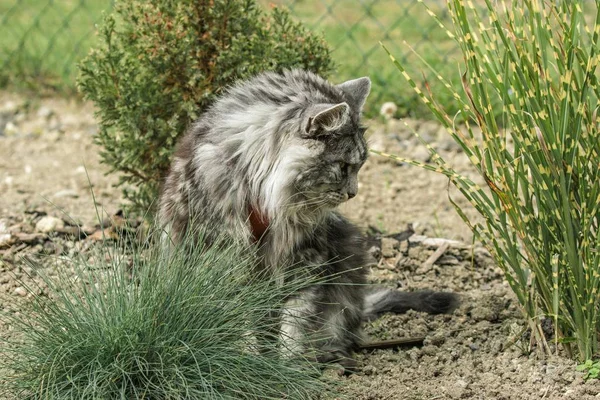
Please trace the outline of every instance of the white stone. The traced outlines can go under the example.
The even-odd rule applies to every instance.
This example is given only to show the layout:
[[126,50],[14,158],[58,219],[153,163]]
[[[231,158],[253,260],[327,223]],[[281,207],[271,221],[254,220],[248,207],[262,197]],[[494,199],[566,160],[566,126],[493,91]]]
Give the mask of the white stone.
[[431,155],[428,149],[422,146],[418,146],[410,153],[408,158],[422,163],[426,163],[430,161],[431,157]]
[[53,196],[55,198],[62,198],[66,197],[75,198],[79,197],[79,194],[74,190],[70,189],[67,189],[56,192]]
[[39,108],[37,112],[37,117],[47,119],[51,117],[54,113],[54,111],[48,107],[44,106],[43,106]]
[[22,287],[17,287],[16,289],[15,287],[14,294],[23,297],[27,296],[28,293],[26,289]]
[[18,104],[12,101],[7,101],[0,107],[0,111],[7,113],[13,113],[17,112],[18,108]]
[[36,230],[40,232],[47,233],[51,232],[64,227],[64,221],[58,218],[50,216],[45,216],[37,222],[36,226]]
[[17,134],[18,133],[18,129],[16,125],[12,122],[9,121],[5,126],[4,131],[6,136],[13,136]]
[[10,243],[12,236],[8,231],[6,224],[4,221],[0,220],[0,247],[1,247]]
[[12,237],[13,236],[9,233],[0,233],[0,247],[10,244]]

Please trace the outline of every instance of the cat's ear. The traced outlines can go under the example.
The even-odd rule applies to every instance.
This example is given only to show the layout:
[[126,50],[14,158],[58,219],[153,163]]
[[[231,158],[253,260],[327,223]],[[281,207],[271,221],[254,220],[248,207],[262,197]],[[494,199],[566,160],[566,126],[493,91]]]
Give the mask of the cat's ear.
[[344,102],[335,105],[329,104],[320,104],[311,106],[308,112],[308,117],[305,124],[304,131],[307,136],[316,136],[329,133],[338,129],[343,125],[348,117],[350,109],[348,104]]
[[347,81],[336,86],[340,89],[346,94],[349,99],[351,107],[355,110],[359,112],[361,111],[370,92],[371,86],[371,80],[367,77],[364,77],[356,79]]

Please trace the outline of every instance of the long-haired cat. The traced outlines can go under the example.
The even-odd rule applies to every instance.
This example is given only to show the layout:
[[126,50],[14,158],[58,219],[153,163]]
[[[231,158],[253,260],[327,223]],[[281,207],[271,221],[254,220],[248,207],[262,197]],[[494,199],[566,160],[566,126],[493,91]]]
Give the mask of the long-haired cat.
[[358,344],[361,321],[374,318],[385,312],[404,312],[409,309],[438,313],[450,311],[458,302],[454,294],[427,291],[408,293],[385,289],[365,289],[367,256],[360,231],[334,208],[357,195],[358,173],[367,157],[367,147],[361,122],[361,111],[370,90],[370,80],[365,77],[334,85],[314,74],[299,69],[281,73],[267,72],[229,88],[191,127],[179,143],[161,194],[159,220],[169,237],[175,241],[191,230],[190,220],[215,227],[239,242],[257,245],[260,256],[259,268],[278,276],[286,266],[334,277],[336,284],[316,285],[290,298],[281,314],[281,337],[288,350],[301,351],[302,338],[318,333],[321,339],[318,343],[322,361],[336,360],[351,366],[350,352]]

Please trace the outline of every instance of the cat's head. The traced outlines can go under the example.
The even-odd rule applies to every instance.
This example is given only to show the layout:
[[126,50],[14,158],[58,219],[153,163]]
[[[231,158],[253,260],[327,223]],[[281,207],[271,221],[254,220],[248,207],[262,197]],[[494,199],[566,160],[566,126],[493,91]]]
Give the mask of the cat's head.
[[365,77],[335,85],[335,92],[339,93],[340,97],[332,97],[333,102],[320,102],[309,105],[301,114],[301,121],[297,126],[299,130],[293,139],[293,145],[288,148],[292,154],[284,154],[283,157],[296,164],[293,170],[297,172],[289,189],[291,195],[289,205],[297,209],[300,208],[308,211],[330,209],[356,196],[358,189],[358,172],[366,160],[368,151],[364,135],[366,128],[361,125],[361,112],[371,87],[369,78]]

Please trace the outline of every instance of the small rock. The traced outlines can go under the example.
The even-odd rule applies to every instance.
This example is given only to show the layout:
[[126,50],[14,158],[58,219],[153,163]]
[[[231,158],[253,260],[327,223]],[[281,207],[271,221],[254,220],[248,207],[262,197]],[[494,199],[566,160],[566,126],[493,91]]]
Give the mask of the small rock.
[[62,252],[62,248],[59,244],[49,241],[48,241],[43,244],[43,254],[51,255],[54,254],[59,254]]
[[[372,246],[368,249],[368,253],[376,260],[379,260],[381,257],[382,256],[381,249],[379,246]],[[1,245],[1,240],[0,242],[0,247]]]
[[381,241],[381,253],[384,258],[389,258],[394,257],[395,253],[394,246],[396,244],[396,240],[395,240],[391,238],[382,238]]
[[456,385],[462,388],[466,388],[468,385],[468,384],[465,380],[461,379],[460,379],[456,381]]
[[458,351],[454,350],[452,350],[450,354],[452,360],[455,361],[459,359],[460,357],[460,353]]
[[422,163],[426,163],[430,161],[431,157],[430,151],[426,148],[422,146],[418,146],[409,154],[408,158]]
[[59,229],[64,227],[64,221],[58,218],[50,216],[45,216],[38,221],[36,225],[36,230],[40,232],[47,233],[52,232],[59,228]]
[[12,236],[10,233],[0,233],[0,248],[3,247],[11,245],[13,241]]
[[371,365],[367,365],[362,368],[362,373],[367,376],[374,375],[377,373],[377,368]]
[[458,259],[455,256],[446,254],[446,255],[441,256],[436,262],[437,264],[442,265],[459,265],[460,263]]
[[19,109],[19,105],[13,101],[8,100],[0,106],[0,111],[5,113],[16,114]]
[[12,236],[8,229],[6,224],[4,221],[0,220],[0,247],[8,246],[8,245],[12,244]]
[[43,106],[39,108],[37,112],[37,117],[39,118],[48,119],[54,115],[54,111],[48,107],[44,106]]
[[18,129],[16,125],[12,122],[10,121],[8,122],[7,122],[4,128],[4,134],[7,136],[13,136],[17,135],[18,131]]
[[439,350],[436,346],[430,345],[425,345],[421,350],[424,355],[432,356],[437,355],[435,354],[439,352]]
[[413,348],[405,352],[405,354],[410,358],[408,359],[412,360],[413,362],[417,362],[421,357],[421,351],[417,348]]
[[446,338],[441,334],[436,334],[438,335],[427,336],[424,341],[424,345],[441,346],[444,342],[445,344]]
[[13,293],[16,295],[23,297],[27,296],[28,293],[26,289],[20,286],[16,288],[15,289]]
[[79,195],[75,190],[69,189],[65,189],[67,190],[62,190],[58,192],[57,192],[52,196],[55,198],[62,198],[66,197],[73,198],[77,198],[80,196]]
[[487,321],[494,322],[499,319],[499,315],[497,311],[493,309],[488,305],[478,305],[473,308],[470,313],[472,318],[476,321]]

